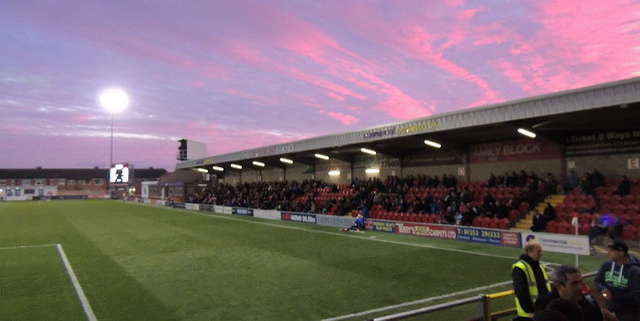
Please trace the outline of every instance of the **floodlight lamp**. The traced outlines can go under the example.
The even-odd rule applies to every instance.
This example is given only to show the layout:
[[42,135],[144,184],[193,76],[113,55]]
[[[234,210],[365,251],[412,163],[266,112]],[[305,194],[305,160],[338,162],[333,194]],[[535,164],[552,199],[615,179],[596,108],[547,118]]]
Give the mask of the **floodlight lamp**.
[[265,163],[257,161],[253,161],[253,163],[252,161],[253,165],[261,167],[265,167]]
[[523,135],[531,138],[535,138],[536,136],[536,134],[534,132],[527,130],[523,128],[518,128],[518,132]]
[[218,171],[224,171],[224,168],[217,166],[213,166],[212,169]]
[[361,148],[360,150],[364,153],[372,155],[376,155],[376,151],[366,148]]
[[242,166],[238,164],[231,164],[230,166],[233,168],[238,169],[242,169]]
[[328,160],[329,158],[330,157],[322,154],[316,153],[314,156],[317,158],[325,160]]
[[377,168],[369,168],[365,170],[365,173],[370,174],[376,174],[380,172],[381,171]]
[[329,176],[338,176],[340,175],[340,171],[338,170],[333,170],[328,172]]
[[429,146],[436,148],[441,148],[441,144],[438,143],[433,141],[427,140],[425,140],[424,143]]
[[197,171],[200,172],[204,173],[208,173],[208,170],[204,168],[197,168]]
[[110,88],[102,92],[99,97],[100,104],[105,108],[111,113],[118,113],[122,111],[127,107],[129,103],[129,99],[127,94],[123,90],[116,88]]
[[280,161],[287,164],[293,164],[293,160],[285,158],[280,158]]

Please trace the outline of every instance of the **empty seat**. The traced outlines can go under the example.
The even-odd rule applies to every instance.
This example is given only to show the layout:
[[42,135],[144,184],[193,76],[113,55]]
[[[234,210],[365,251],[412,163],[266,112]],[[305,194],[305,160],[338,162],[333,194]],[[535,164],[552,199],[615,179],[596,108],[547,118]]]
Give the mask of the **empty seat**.
[[498,228],[501,229],[509,229],[509,228],[511,224],[510,220],[506,218],[501,218],[498,224]]
[[632,216],[634,216],[639,215],[640,211],[640,207],[634,204],[630,205],[628,205],[625,210],[625,214]]
[[636,240],[640,238],[640,235],[637,233],[640,233],[640,228],[635,226],[629,225],[627,225],[623,227],[622,236],[623,239],[628,241],[631,240]]
[[625,194],[622,198],[622,205],[623,203],[626,207],[627,206],[631,205],[635,203],[635,196],[630,194],[626,195]]
[[573,234],[572,232],[572,228],[571,224],[565,221],[558,223],[558,233],[565,234]]
[[546,226],[546,232],[551,233],[557,233],[558,231],[558,221],[554,220],[552,220],[548,222]]

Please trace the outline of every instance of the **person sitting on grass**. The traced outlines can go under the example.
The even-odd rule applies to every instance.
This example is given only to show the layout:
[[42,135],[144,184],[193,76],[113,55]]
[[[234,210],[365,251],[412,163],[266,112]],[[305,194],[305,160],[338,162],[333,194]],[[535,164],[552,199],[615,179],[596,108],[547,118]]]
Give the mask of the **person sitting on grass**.
[[343,228],[342,231],[348,231],[352,230],[357,231],[361,231],[365,230],[365,223],[364,218],[362,214],[358,214],[358,215],[353,225],[347,228]]

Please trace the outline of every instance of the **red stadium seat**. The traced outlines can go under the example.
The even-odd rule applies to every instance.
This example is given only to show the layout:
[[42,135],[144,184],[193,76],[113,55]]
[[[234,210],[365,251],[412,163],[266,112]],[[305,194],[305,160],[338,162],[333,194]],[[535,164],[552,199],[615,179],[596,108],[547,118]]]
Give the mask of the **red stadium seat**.
[[579,227],[579,234],[582,235],[589,235],[590,232],[592,228],[591,224],[590,223],[588,224],[580,224]]
[[640,216],[636,215],[636,216],[631,217],[631,224],[632,226],[640,228]]
[[623,227],[622,236],[623,239],[628,241],[631,240],[637,240],[639,236],[637,232],[640,232],[640,228],[634,226],[628,225],[627,225]]
[[480,219],[480,227],[489,228],[490,223],[491,219],[492,218],[486,217],[484,217]]
[[511,210],[509,213],[509,218],[510,222],[514,223],[518,221],[520,218],[520,212],[517,210]]
[[640,207],[634,204],[630,205],[628,205],[625,210],[625,212],[627,215],[634,216],[638,215],[640,212]]
[[530,208],[530,204],[528,202],[524,201],[520,203],[519,210],[521,214],[525,214],[529,212]]
[[623,203],[626,207],[627,206],[631,205],[635,203],[635,196],[630,194],[629,194],[622,197],[622,205]]
[[565,221],[558,223],[558,233],[565,234],[574,234],[573,226],[571,226],[571,224]]
[[609,204],[613,207],[621,203],[622,199],[623,198],[619,195],[614,194],[609,197]]
[[622,204],[618,204],[613,207],[612,212],[615,216],[619,217],[625,214],[626,208],[626,206]]
[[591,224],[592,220],[592,215],[589,213],[581,213],[579,216],[579,224]]
[[501,219],[498,225],[498,228],[501,229],[509,229],[509,228],[511,224],[510,220],[508,218],[505,218]]
[[546,226],[546,232],[551,233],[557,233],[558,231],[558,221],[554,220],[552,220],[548,222]]
[[606,187],[602,186],[597,186],[595,190],[597,196],[600,198],[603,196],[601,195],[606,195]]
[[498,229],[499,223],[500,223],[500,219],[496,217],[492,218],[491,218],[489,222],[489,227],[494,229]]
[[574,196],[570,194],[568,195],[566,195],[564,199],[563,203],[566,204],[574,203]]

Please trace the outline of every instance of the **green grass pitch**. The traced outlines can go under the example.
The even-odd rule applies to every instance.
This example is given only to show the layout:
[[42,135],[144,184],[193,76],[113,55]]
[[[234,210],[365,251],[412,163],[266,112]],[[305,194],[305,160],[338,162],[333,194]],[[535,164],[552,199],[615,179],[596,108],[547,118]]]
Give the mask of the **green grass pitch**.
[[[358,320],[441,303],[482,293],[493,293],[510,289],[510,285],[493,286],[510,280],[510,267],[520,253],[519,249],[371,232],[347,233],[332,227],[166,208],[107,200],[0,202],[0,315],[12,320],[88,320],[56,245],[62,247],[97,320]],[[432,315],[428,319],[464,320],[478,315],[478,306],[467,306]],[[574,265],[576,256],[546,252],[542,261]],[[580,258],[581,269],[585,272],[596,270],[604,258],[593,256]],[[512,307],[510,299],[504,306]]]

